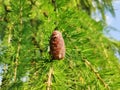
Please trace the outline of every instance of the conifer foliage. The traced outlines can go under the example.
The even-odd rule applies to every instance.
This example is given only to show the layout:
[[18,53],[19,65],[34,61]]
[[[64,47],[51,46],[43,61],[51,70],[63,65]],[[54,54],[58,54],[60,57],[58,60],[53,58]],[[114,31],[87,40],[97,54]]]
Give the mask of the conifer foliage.
[[[120,66],[118,60],[114,55],[115,51],[115,45],[101,33],[104,27],[103,23],[94,21],[86,12],[81,9],[77,8],[76,0],[16,0],[0,0],[0,36],[1,40],[0,45],[0,62],[2,70],[1,73],[2,80],[1,81],[1,90],[118,90],[120,87]],[[50,37],[55,28],[62,33],[65,42],[66,48],[66,55],[64,60],[55,60],[51,61],[49,53],[49,43]]]

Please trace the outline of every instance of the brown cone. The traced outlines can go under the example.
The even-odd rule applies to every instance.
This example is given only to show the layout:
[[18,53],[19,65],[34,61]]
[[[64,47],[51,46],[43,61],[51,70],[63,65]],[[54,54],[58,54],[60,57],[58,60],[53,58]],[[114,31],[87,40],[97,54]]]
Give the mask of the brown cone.
[[50,43],[50,54],[52,58],[52,60],[59,60],[64,58],[65,56],[65,45],[64,40],[62,36],[61,32],[60,32],[56,30],[54,31],[53,32],[51,36]]

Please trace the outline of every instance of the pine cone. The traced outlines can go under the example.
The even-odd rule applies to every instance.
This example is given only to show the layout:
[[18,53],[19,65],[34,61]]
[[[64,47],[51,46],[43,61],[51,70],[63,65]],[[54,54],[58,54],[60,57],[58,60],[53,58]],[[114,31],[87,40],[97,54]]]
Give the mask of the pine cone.
[[50,54],[52,58],[52,60],[59,60],[64,58],[65,56],[65,45],[64,40],[62,36],[61,32],[60,32],[56,30],[52,33],[50,41]]

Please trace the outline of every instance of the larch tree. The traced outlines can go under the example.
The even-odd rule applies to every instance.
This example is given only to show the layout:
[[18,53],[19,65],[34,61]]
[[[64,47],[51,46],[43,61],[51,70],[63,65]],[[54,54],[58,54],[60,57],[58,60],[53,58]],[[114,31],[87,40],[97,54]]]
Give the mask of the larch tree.
[[[102,20],[98,22],[91,18],[90,13],[95,9],[100,10],[104,21],[105,14],[105,10],[110,11],[114,16],[114,11],[112,5],[112,1],[110,0],[50,0],[0,0],[0,40],[1,38],[0,47],[0,64],[2,69],[1,74],[1,90],[119,90],[120,86],[120,63],[115,55],[116,50],[120,51],[119,50],[118,46],[120,46],[119,42],[110,40],[103,35],[103,30],[105,25]],[[56,29],[61,32],[65,42],[66,54],[64,60],[53,60],[51,61],[49,53],[49,43],[52,32]]]

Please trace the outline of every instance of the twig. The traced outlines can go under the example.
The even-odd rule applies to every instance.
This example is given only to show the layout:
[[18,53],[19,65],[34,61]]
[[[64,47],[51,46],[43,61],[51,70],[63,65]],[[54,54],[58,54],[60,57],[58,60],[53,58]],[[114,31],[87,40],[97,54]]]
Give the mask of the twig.
[[21,39],[21,37],[22,25],[23,25],[22,16],[22,4],[20,7],[20,37],[19,38],[17,51],[16,56],[15,63],[14,76],[14,82],[16,82],[17,75],[17,71],[18,65],[19,56],[21,45],[20,45],[22,37]]
[[53,67],[50,67],[50,69],[48,75],[47,88],[47,90],[53,90],[51,89],[52,81],[52,77],[53,71]]
[[10,45],[12,36],[11,33],[12,28],[10,27],[8,28],[9,32],[8,41],[8,45]]
[[16,80],[17,73],[18,61],[20,49],[20,42],[18,45],[16,57],[15,63],[14,76],[14,83]]
[[101,43],[101,45],[104,50],[103,50],[106,58],[108,58],[108,54],[103,43]]
[[99,73],[96,72],[96,71],[88,60],[84,59],[85,62],[90,68],[96,76],[98,79],[104,86],[107,90],[110,90],[109,86],[106,84],[100,76]]

